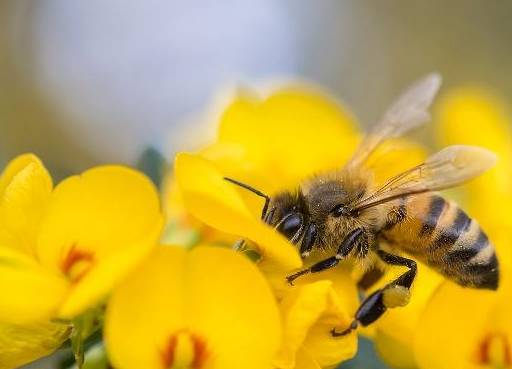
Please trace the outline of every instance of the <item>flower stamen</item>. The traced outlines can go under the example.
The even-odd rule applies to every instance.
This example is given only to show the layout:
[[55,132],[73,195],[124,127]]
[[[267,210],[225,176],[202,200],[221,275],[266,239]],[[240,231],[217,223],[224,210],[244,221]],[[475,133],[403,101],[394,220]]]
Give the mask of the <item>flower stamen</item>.
[[206,344],[204,340],[195,335],[185,331],[181,331],[171,336],[169,339],[165,349],[161,353],[161,358],[164,369],[200,369],[202,366],[207,356]]
[[94,255],[90,252],[84,251],[77,248],[76,244],[73,244],[67,253],[65,258],[61,266],[62,271],[74,284],[84,277],[91,268],[93,264],[94,260]]
[[512,357],[510,344],[505,334],[501,333],[494,333],[487,336],[481,343],[479,349],[479,364],[492,368],[501,369],[512,367]]

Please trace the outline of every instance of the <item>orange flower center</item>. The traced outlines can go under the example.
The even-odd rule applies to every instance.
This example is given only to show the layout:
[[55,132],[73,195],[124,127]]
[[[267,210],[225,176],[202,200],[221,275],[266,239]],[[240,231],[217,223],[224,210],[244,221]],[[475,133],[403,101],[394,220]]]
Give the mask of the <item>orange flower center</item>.
[[62,263],[61,268],[62,272],[74,283],[78,282],[78,281],[84,277],[91,268],[93,264],[94,260],[94,255],[90,252],[81,250],[74,244],[68,251],[64,260]]
[[512,358],[510,342],[504,333],[492,333],[485,337],[485,338],[480,345],[478,355],[478,362],[480,365],[492,368],[501,369],[512,368]]
[[165,348],[161,353],[161,359],[164,369],[200,369],[202,366],[207,356],[207,349],[205,341],[196,335],[185,331],[180,331],[169,338]]

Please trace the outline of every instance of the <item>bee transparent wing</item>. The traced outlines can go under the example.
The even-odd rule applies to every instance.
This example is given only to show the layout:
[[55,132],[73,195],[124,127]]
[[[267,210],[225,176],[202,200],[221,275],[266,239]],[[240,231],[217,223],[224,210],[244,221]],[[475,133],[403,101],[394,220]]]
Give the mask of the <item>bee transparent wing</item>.
[[400,136],[406,132],[430,120],[430,115],[428,110],[441,84],[441,76],[437,73],[431,73],[414,84],[399,97],[388,109],[379,123],[375,125],[361,143],[353,156],[350,160],[348,166],[354,167],[363,164],[366,160],[376,149],[381,143],[390,138]]
[[496,155],[488,150],[475,146],[455,145],[446,148],[428,158],[424,163],[417,166],[392,178],[374,193],[358,202],[353,207],[352,211],[359,211],[397,198],[408,195],[444,189],[456,186],[472,179],[489,169],[496,162]]

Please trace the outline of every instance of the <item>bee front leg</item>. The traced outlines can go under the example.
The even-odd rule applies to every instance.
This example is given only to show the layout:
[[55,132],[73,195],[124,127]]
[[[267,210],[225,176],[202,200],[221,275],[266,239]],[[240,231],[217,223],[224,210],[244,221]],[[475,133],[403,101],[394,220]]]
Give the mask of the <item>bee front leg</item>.
[[389,265],[406,266],[409,270],[387,285],[373,293],[364,300],[356,312],[354,320],[347,329],[341,332],[336,332],[335,328],[331,332],[332,336],[336,337],[345,335],[356,329],[358,325],[366,326],[372,323],[382,316],[387,309],[406,305],[409,299],[410,289],[417,274],[417,263],[413,260],[396,255],[390,254],[382,250],[378,250],[377,253],[382,260]]
[[[292,285],[294,280],[303,275],[310,273],[316,273],[333,267],[337,265],[339,261],[347,257],[359,242],[357,242],[361,239],[366,240],[365,230],[362,228],[357,228],[346,236],[342,243],[338,249],[336,255],[320,261],[309,268],[300,271],[287,277],[287,281]],[[362,242],[362,249],[367,251],[367,242]]]

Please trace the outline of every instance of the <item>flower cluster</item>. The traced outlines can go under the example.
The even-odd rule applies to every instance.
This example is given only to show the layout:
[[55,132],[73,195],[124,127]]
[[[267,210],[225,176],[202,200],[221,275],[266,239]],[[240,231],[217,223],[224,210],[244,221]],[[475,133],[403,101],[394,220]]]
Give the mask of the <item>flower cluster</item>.
[[[279,304],[283,304],[299,291],[304,294],[315,285],[330,281],[334,298],[343,302],[341,309],[349,316],[354,314],[359,302],[355,292],[360,274],[358,268],[349,270],[344,266],[298,280],[295,287],[288,286],[284,277],[300,266],[291,264],[291,258],[282,254],[286,248],[278,245],[282,242],[276,234],[270,234],[258,219],[264,200],[243,189],[233,187],[224,177],[235,178],[271,195],[283,190],[292,189],[309,175],[341,166],[353,151],[361,137],[350,112],[318,91],[301,89],[283,89],[264,99],[246,95],[240,96],[226,109],[220,122],[217,141],[195,154],[180,154],[175,161],[176,178],[168,179],[166,196],[167,206],[176,209],[183,205],[192,215],[183,215],[183,221],[202,230],[199,235],[227,244],[236,242],[224,234],[232,234],[246,239],[259,256],[258,265],[270,284]],[[497,249],[501,267],[501,286],[497,293],[463,288],[448,281],[421,263],[419,275],[414,285],[411,301],[407,307],[388,311],[383,318],[360,332],[373,340],[382,358],[395,368],[494,368],[512,366],[510,355],[512,347],[511,318],[505,307],[512,302],[510,279],[512,256],[509,205],[512,185],[512,136],[507,130],[510,119],[504,107],[495,96],[477,89],[461,88],[445,94],[436,106],[434,126],[439,147],[454,144],[470,144],[487,148],[499,154],[500,162],[494,169],[477,180],[451,193],[472,216],[477,218]],[[331,320],[327,326],[322,317],[315,322],[308,320],[308,332],[315,332],[314,347],[308,337],[296,335],[293,341],[300,340],[309,354],[308,368],[329,367],[352,356],[355,338],[351,335],[338,342],[329,336],[329,327],[346,327],[346,322]],[[427,151],[410,142],[396,141],[381,149],[370,164],[378,182],[422,162]],[[274,361],[276,368],[304,367],[301,350],[290,351],[289,362]],[[365,293],[371,293],[400,274],[401,268],[388,268],[379,282]],[[175,179],[179,182],[182,198],[176,196]],[[285,335],[290,316],[283,312]],[[282,350],[289,350],[289,339],[283,342]],[[346,349],[332,349],[336,343],[341,343]],[[324,352],[330,352],[330,361],[324,361]],[[304,317],[297,315],[294,319],[296,324]],[[333,350],[347,354],[337,356]]]
[[[339,104],[317,90],[291,88],[278,91],[264,100],[248,95],[239,96],[224,112],[219,125],[217,141],[196,154],[179,154],[175,162],[175,178],[169,178],[165,198],[168,202],[167,207],[175,209],[182,205],[196,219],[187,222],[194,225],[199,221],[211,228],[202,231],[206,238],[216,237],[218,241],[232,246],[237,238],[247,239],[259,258],[257,264],[271,286],[281,310],[285,339],[273,363],[275,368],[313,368],[330,367],[354,356],[357,346],[357,336],[355,332],[343,337],[334,337],[329,333],[334,327],[341,331],[348,327],[359,304],[357,282],[349,263],[318,274],[305,276],[290,286],[285,277],[303,266],[298,254],[286,239],[259,220],[264,200],[225,181],[224,177],[236,178],[268,194],[274,194],[285,189],[292,189],[311,174],[338,168],[350,157],[361,137],[351,114]],[[375,168],[377,179],[382,181],[421,161],[424,155],[421,149],[408,142],[394,142],[381,150],[384,163]],[[325,253],[318,251],[308,258],[308,265],[318,261]],[[179,183],[181,198],[176,197],[174,179]],[[225,238],[225,234],[236,235],[235,239]],[[397,160],[407,154],[407,159]],[[212,234],[211,229],[221,231]],[[191,217],[184,212],[183,217]]]
[[52,179],[39,159],[29,153],[12,160],[0,177],[0,286],[5,296],[0,303],[0,330],[2,334],[0,345],[0,368],[11,368],[52,352],[71,336],[77,342],[76,336],[84,334],[86,330],[77,331],[74,326],[80,326],[86,316],[91,316],[86,325],[91,329],[95,322],[91,312],[102,303],[113,287],[154,250],[163,222],[156,191],[148,179],[138,172],[120,166],[107,166],[91,169],[78,176],[69,177],[53,188]]
[[[237,96],[221,115],[216,141],[194,153],[180,153],[175,160],[174,172],[168,174],[163,185],[163,213],[155,186],[141,173],[121,166],[97,167],[53,185],[51,177],[40,160],[31,153],[12,160],[0,176],[0,286],[5,298],[0,301],[0,369],[13,368],[53,352],[69,339],[79,367],[83,365],[84,341],[101,327],[108,360],[116,369],[308,369],[331,368],[355,355],[359,333],[373,340],[382,358],[395,368],[512,368],[512,321],[509,309],[512,302],[512,218],[507,212],[512,203],[512,134],[506,130],[511,119],[496,98],[479,90],[459,89],[446,94],[437,105],[434,125],[440,145],[459,143],[483,146],[499,154],[500,162],[493,170],[452,194],[481,225],[497,248],[501,269],[501,284],[497,292],[466,289],[448,281],[422,264],[408,306],[390,310],[375,324],[336,338],[329,333],[334,328],[341,331],[349,326],[360,303],[359,281],[364,267],[348,260],[325,272],[303,276],[292,287],[285,278],[304,265],[295,247],[286,238],[260,220],[264,199],[223,179],[227,176],[248,184],[269,195],[293,188],[312,174],[341,167],[355,149],[362,135],[348,109],[318,90],[302,86],[279,90],[264,98],[248,93]],[[426,150],[406,140],[394,140],[381,148],[376,161],[368,163],[378,183],[423,161]],[[390,267],[368,294],[400,274],[400,267]],[[304,262],[308,265],[326,256],[319,249]]]

